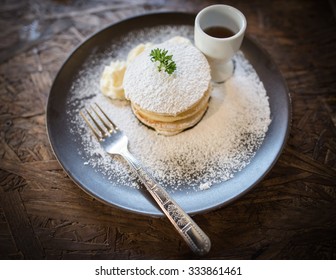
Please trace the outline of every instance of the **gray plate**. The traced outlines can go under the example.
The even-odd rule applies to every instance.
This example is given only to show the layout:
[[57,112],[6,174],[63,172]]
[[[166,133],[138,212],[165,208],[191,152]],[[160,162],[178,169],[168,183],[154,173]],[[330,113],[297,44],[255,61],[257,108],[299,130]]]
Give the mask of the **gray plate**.
[[[193,25],[195,15],[183,13],[168,12],[143,15],[128,19],[112,25],[96,33],[77,48],[69,57],[61,68],[55,79],[49,95],[47,107],[47,126],[50,143],[59,162],[70,177],[85,191],[94,197],[108,204],[133,212],[156,216],[162,215],[161,211],[157,208],[145,190],[118,186],[117,183],[112,183],[89,166],[84,166],[82,157],[77,152],[82,149],[80,141],[74,141],[71,126],[66,120],[67,102],[71,96],[70,88],[88,56],[94,51],[98,55],[103,53],[115,39],[132,31],[140,30],[146,27],[153,27],[159,25]],[[276,162],[283,148],[289,133],[291,110],[289,94],[286,84],[280,73],[268,54],[264,51],[249,38],[245,37],[241,49],[245,56],[254,67],[265,87],[269,98],[272,122],[262,145],[248,166],[235,174],[234,178],[214,186],[205,191],[194,192],[180,191],[172,194],[175,200],[190,214],[201,213],[215,209],[227,204],[238,198],[247,192],[263,178]]]

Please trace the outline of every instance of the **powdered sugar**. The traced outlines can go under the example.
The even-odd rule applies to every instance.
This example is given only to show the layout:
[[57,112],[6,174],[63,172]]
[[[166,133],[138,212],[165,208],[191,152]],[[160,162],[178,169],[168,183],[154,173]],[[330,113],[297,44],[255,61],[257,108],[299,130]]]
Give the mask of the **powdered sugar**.
[[[190,43],[177,43],[173,41],[168,41],[161,44],[156,45],[145,51],[136,58],[127,68],[124,79],[125,96],[143,109],[160,114],[176,115],[186,110],[200,100],[209,86],[210,78],[210,68],[203,54]],[[157,65],[150,60],[150,51],[155,48],[167,50],[169,55],[172,55],[176,65],[176,70],[172,75],[168,75],[166,72],[157,70]]]
[[[270,123],[270,109],[267,95],[263,85],[255,71],[240,51],[234,58],[235,68],[234,74],[226,83],[219,85],[214,85],[208,110],[201,122],[194,127],[175,136],[167,137],[158,134],[140,123],[133,114],[128,101],[111,101],[99,92],[99,80],[103,66],[109,64],[112,59],[124,59],[129,50],[137,44],[152,41],[157,43],[178,35],[191,38],[193,29],[189,26],[178,27],[173,26],[162,28],[158,27],[146,29],[146,32],[128,35],[123,40],[111,47],[112,53],[105,52],[101,57],[91,57],[81,71],[73,85],[68,106],[68,117],[74,135],[81,143],[82,149],[76,152],[81,154],[84,164],[90,165],[98,172],[121,185],[133,187],[138,187],[136,179],[125,162],[118,157],[110,157],[103,151],[78,114],[78,110],[94,102],[98,102],[113,120],[126,134],[130,140],[129,149],[147,168],[160,183],[172,191],[189,189],[191,191],[204,190],[216,183],[232,178],[236,172],[243,169],[251,160],[262,143]],[[118,44],[123,41],[123,45]]]

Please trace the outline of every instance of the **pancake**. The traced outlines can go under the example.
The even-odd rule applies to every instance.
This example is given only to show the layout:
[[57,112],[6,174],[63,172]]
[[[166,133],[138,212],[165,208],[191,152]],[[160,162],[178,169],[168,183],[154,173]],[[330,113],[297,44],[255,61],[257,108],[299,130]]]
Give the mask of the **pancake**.
[[[207,109],[211,90],[210,85],[210,68],[206,59],[202,53],[190,43],[185,40],[170,40],[144,51],[129,64],[125,72],[123,84],[126,98],[130,100],[133,112],[138,119],[145,124],[155,129],[158,133],[166,135],[173,135],[193,126],[200,121]],[[151,61],[150,56],[150,51],[156,48],[163,50],[167,50],[176,64],[176,70],[170,75],[163,71],[158,71],[156,64]]]
[[184,119],[175,121],[168,122],[162,121],[158,121],[144,117],[141,113],[142,112],[137,111],[132,107],[134,113],[139,120],[144,124],[155,129],[158,133],[163,135],[170,136],[175,135],[187,129],[192,127],[198,123],[202,118],[206,111],[208,106],[206,106],[199,111],[195,114],[194,115]]

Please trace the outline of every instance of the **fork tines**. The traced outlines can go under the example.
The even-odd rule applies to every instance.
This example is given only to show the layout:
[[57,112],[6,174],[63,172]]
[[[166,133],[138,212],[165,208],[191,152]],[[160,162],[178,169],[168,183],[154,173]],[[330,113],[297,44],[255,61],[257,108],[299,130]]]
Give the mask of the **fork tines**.
[[[95,136],[100,141],[109,135],[115,130],[117,130],[117,127],[96,102],[95,104],[96,108],[92,105],[90,106],[91,112],[87,109],[85,109],[86,115],[81,111],[80,110],[80,115],[82,116],[84,120],[90,128]],[[85,116],[87,115],[88,117]]]

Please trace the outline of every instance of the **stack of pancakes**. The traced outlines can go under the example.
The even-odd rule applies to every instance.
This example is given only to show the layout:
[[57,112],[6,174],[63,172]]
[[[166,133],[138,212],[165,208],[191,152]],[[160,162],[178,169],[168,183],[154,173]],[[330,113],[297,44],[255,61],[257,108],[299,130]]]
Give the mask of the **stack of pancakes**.
[[[140,54],[127,68],[123,81],[125,93],[125,97],[130,100],[132,109],[136,117],[144,124],[155,129],[159,134],[168,135],[174,135],[182,131],[195,125],[201,120],[207,109],[210,96],[210,69],[207,61],[203,54],[188,41],[184,40],[170,40],[161,44],[154,46]],[[170,75],[163,71],[158,71],[157,64],[151,61],[150,56],[150,51],[155,48],[163,50],[167,50],[176,64],[176,70]]]

